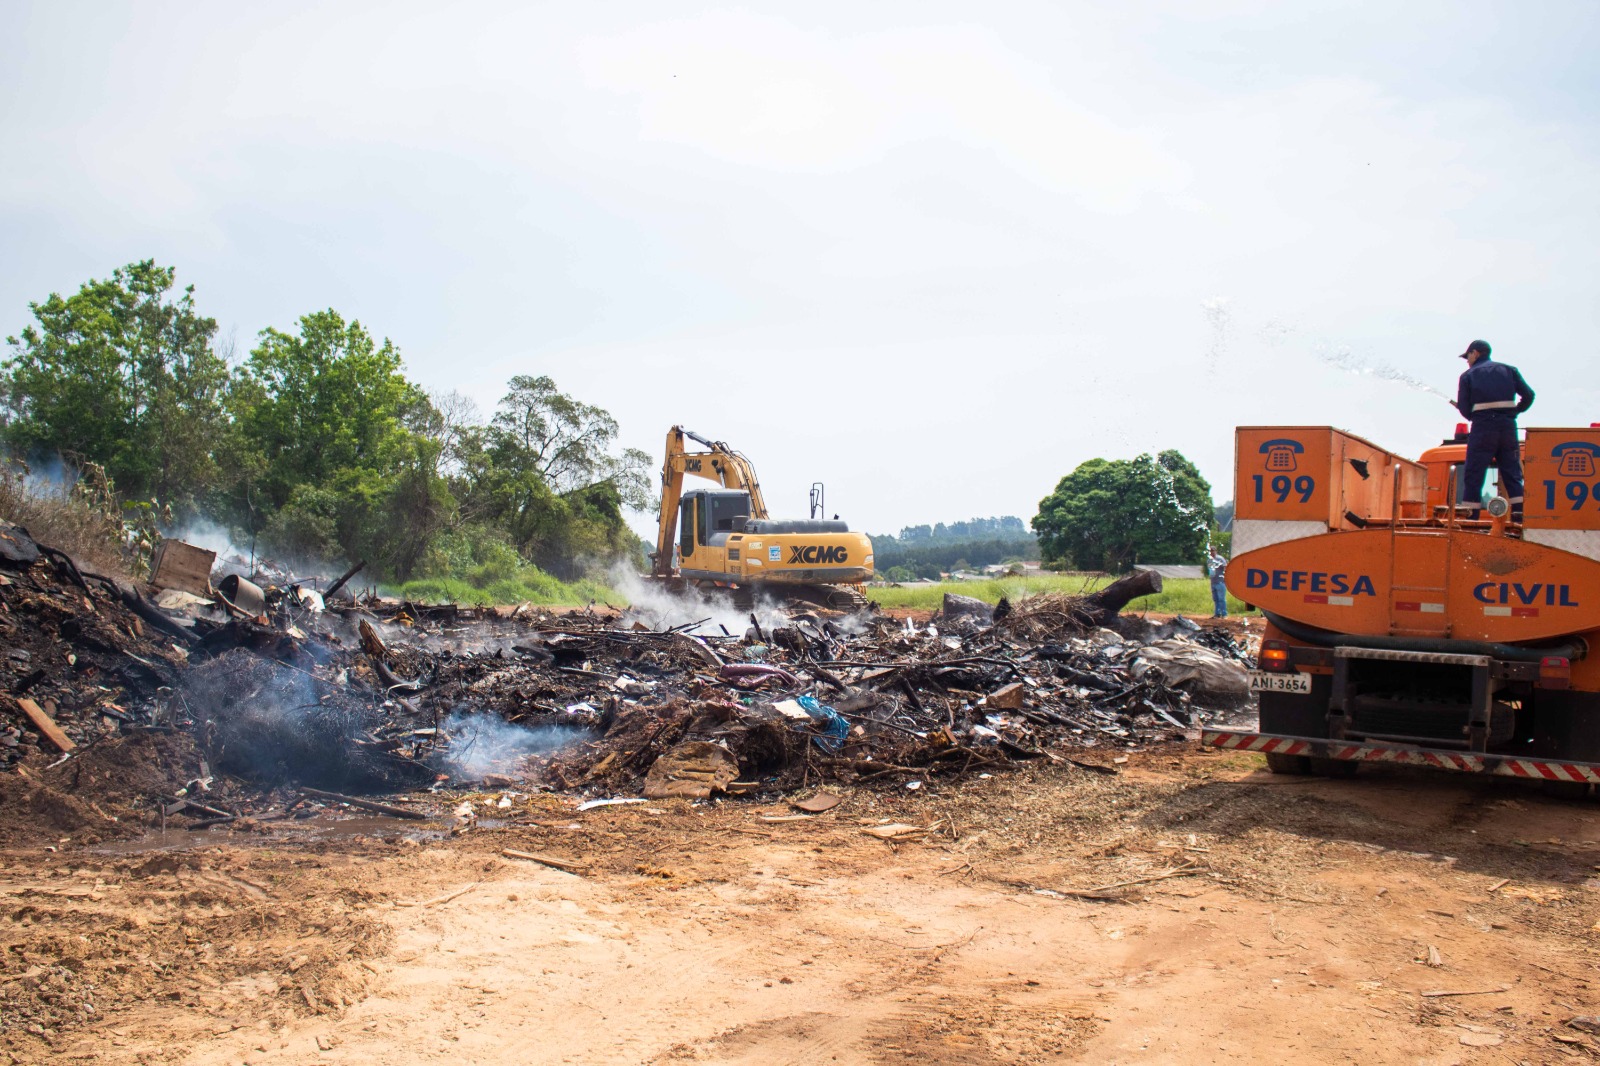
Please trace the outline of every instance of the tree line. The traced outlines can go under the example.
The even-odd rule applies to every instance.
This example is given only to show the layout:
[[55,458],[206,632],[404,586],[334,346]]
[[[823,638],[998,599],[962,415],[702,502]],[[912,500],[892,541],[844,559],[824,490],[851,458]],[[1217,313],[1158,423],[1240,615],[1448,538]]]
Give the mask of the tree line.
[[1035,539],[1021,519],[1015,516],[976,518],[947,524],[942,522],[931,525],[906,526],[901,529],[897,539],[903,542],[916,542],[921,544],[994,539],[1030,542]]
[[0,438],[14,456],[101,466],[123,498],[155,510],[168,530],[203,516],[228,528],[236,541],[292,561],[363,559],[381,579],[506,574],[528,562],[564,578],[576,577],[585,562],[639,556],[639,543],[623,522],[622,507],[650,507],[650,456],[636,449],[617,450],[618,423],[606,411],[564,394],[548,376],[517,375],[488,419],[461,393],[429,393],[406,377],[399,347],[331,309],[306,313],[288,329],[266,328],[242,358],[219,340],[216,320],[199,313],[192,285],[176,291],[176,271],[148,260],[127,265],[65,297],[55,294],[29,306],[33,321],[8,341],[9,353],[0,366]]
[[1021,560],[1036,560],[1041,557],[1037,538],[1017,516],[978,518],[965,521],[903,527],[898,536],[872,534],[876,570],[882,576],[891,581],[936,580],[943,572]]

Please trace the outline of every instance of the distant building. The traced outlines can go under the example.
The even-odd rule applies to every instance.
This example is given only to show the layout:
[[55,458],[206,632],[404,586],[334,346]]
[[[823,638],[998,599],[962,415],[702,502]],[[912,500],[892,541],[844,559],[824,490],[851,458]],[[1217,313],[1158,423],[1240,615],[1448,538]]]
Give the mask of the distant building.
[[1134,564],[1134,571],[1154,571],[1158,573],[1165,579],[1205,579],[1207,574],[1204,566],[1183,564]]

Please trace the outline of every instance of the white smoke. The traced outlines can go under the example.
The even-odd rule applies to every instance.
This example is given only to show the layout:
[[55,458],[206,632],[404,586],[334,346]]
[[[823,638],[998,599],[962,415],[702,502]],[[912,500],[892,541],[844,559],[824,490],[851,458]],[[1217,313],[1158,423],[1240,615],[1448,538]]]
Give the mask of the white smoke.
[[62,462],[58,455],[43,455],[30,458],[23,466],[26,472],[23,478],[24,487],[30,495],[66,499],[80,478],[78,471]]
[[248,547],[242,549],[233,542],[230,531],[215,522],[202,518],[195,518],[167,534],[169,539],[173,539],[215,552],[218,560],[222,561],[236,558],[242,562],[247,562],[251,556]]
[[477,779],[488,773],[515,773],[526,757],[554,751],[587,738],[588,734],[584,730],[553,725],[526,727],[507,722],[495,714],[456,710],[439,727],[448,739],[443,762],[463,778]]
[[699,622],[704,623],[692,631],[700,634],[719,635],[724,627],[731,636],[742,636],[749,627],[751,612],[769,638],[773,628],[789,625],[789,617],[770,596],[757,597],[754,611],[742,611],[733,604],[731,593],[705,593],[689,585],[677,592],[670,591],[661,583],[638,574],[622,563],[613,568],[609,576],[609,585],[626,596],[630,604],[620,623],[623,629],[636,622],[658,632]]

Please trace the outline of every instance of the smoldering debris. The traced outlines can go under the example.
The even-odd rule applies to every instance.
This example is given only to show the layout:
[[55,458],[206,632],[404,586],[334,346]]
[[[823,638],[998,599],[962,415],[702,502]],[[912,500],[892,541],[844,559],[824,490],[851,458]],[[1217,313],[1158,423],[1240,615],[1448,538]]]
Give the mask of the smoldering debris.
[[580,721],[571,725],[551,724],[524,726],[509,722],[492,711],[478,712],[458,709],[439,726],[443,744],[440,760],[442,765],[463,780],[477,781],[492,773],[507,775],[517,774],[528,757],[553,752],[594,736]]
[[191,731],[216,768],[268,787],[294,782],[340,791],[393,792],[428,785],[435,775],[427,763],[416,758],[425,746],[393,735],[384,705],[312,672],[238,647],[191,669],[174,699],[187,715],[175,721]]
[[[556,612],[531,607],[477,608],[364,598],[329,602],[304,595],[306,585],[264,585],[247,618],[238,605],[187,595],[160,609],[142,592],[82,573],[62,554],[14,537],[0,571],[0,621],[16,639],[5,663],[12,694],[37,706],[0,733],[0,767],[82,757],[71,745],[110,750],[134,737],[158,734],[189,745],[145,815],[226,820],[266,803],[273,789],[310,787],[343,795],[509,786],[607,796],[773,793],[828,781],[926,781],[1033,760],[1079,762],[1190,736],[1209,713],[1243,704],[1249,653],[1225,631],[1180,620],[1156,626],[1118,612],[1151,578],[1138,576],[1086,597],[1036,597],[992,608],[955,601],[929,622],[824,610],[747,612],[715,622],[609,609]],[[200,782],[234,798],[228,808],[195,796],[189,783]],[[51,740],[45,718],[68,747]]]

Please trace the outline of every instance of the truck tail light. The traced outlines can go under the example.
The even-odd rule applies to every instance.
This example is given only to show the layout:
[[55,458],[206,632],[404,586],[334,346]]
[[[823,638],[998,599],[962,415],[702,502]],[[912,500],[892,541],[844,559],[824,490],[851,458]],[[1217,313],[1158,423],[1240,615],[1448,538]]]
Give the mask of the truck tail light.
[[1552,656],[1543,658],[1540,663],[1538,683],[1540,687],[1552,689],[1569,689],[1571,669],[1569,658]]
[[1286,672],[1292,669],[1289,657],[1288,645],[1285,641],[1277,640],[1264,640],[1258,658],[1258,664],[1261,670],[1280,672]]

